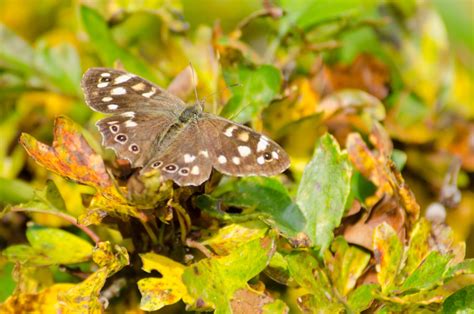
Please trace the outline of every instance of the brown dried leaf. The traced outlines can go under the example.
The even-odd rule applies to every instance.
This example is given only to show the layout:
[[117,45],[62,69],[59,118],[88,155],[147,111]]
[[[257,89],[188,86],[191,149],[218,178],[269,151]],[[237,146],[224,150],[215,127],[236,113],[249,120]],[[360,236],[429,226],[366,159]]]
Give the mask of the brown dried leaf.
[[390,75],[386,65],[370,55],[366,54],[360,54],[350,65],[338,64],[331,66],[324,65],[321,71],[315,76],[314,80],[317,90],[324,95],[330,94],[337,90],[349,88],[354,88],[363,90],[371,94],[380,99],[384,98],[389,94],[388,86]]

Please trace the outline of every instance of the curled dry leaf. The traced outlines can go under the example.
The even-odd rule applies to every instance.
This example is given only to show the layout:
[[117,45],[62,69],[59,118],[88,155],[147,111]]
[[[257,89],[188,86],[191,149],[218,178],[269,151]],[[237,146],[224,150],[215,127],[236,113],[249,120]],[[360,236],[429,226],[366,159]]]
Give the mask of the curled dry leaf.
[[[374,123],[374,126],[369,138],[371,142],[375,147],[375,152],[371,151],[358,133],[354,133],[350,134],[347,140],[347,148],[350,159],[358,171],[372,182],[377,188],[376,193],[365,200],[365,205],[369,210],[361,214],[358,220],[352,224],[348,219],[343,231],[345,239],[350,242],[371,249],[372,235],[375,228],[381,223],[386,222],[394,229],[401,240],[405,239],[407,221],[410,225],[418,219],[420,207],[416,201],[413,194],[404,181],[400,173],[395,167],[389,156],[392,150],[392,145],[385,131],[378,123]],[[354,216],[350,219],[354,222]]]
[[38,141],[30,135],[23,133],[19,141],[24,147],[30,156],[38,163],[45,168],[60,175],[81,183],[95,187],[100,190],[109,190],[113,189],[113,182],[107,172],[101,156],[94,152],[80,132],[76,125],[68,118],[64,117],[59,117],[55,120],[54,139],[52,146],[49,146]]

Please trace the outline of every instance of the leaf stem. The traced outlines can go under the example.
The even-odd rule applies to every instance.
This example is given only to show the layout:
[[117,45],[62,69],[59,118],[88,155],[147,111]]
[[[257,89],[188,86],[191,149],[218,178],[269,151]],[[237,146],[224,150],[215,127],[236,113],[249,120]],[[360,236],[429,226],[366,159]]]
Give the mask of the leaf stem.
[[189,238],[187,238],[185,242],[185,244],[189,247],[195,248],[196,249],[203,253],[207,258],[213,257],[214,255],[213,253],[202,244]]
[[33,212],[45,214],[49,214],[57,216],[69,222],[75,226],[80,229],[85,233],[93,240],[95,244],[96,244],[102,241],[101,240],[97,234],[96,234],[90,229],[86,226],[82,225],[78,223],[76,218],[67,214],[61,212],[55,211],[51,211],[33,208],[24,208],[14,207],[10,210],[13,212]]

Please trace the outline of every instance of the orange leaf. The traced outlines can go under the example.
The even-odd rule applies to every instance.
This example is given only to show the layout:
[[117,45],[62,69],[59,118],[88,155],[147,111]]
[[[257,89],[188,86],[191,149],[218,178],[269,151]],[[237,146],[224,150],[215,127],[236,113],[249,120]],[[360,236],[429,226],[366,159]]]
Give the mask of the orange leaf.
[[75,181],[101,189],[106,189],[113,188],[113,183],[107,172],[101,156],[94,152],[80,132],[77,126],[69,119],[65,117],[59,117],[55,119],[54,140],[51,147],[38,141],[30,135],[25,133],[21,135],[20,142],[32,158],[43,167],[62,176],[67,177]]

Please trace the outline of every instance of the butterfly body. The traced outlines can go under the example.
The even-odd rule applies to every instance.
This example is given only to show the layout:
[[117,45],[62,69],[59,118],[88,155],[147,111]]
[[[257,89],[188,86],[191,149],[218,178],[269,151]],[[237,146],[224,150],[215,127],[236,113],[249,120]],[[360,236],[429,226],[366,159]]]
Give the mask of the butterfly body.
[[98,128],[102,136],[104,146],[113,149],[118,157],[129,160],[133,167],[141,167],[142,173],[158,168],[165,179],[170,179],[182,186],[191,185],[199,185],[208,179],[213,168],[227,175],[240,176],[256,175],[271,176],[282,172],[289,167],[289,158],[280,146],[266,137],[245,126],[203,111],[200,103],[186,105],[182,100],[163,89],[135,75],[122,71],[105,68],[90,68],[81,80],[87,104],[94,110],[112,115],[97,122]]

